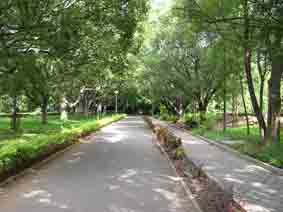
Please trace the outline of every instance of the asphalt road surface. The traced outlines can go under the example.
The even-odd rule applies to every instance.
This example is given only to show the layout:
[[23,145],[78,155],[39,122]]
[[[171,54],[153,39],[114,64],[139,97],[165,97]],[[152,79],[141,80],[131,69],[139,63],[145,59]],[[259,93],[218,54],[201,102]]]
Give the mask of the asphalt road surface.
[[75,146],[58,157],[12,183],[0,188],[0,212],[113,212],[196,212],[194,205],[182,187],[180,181],[166,159],[154,145],[153,142],[154,136],[140,117],[130,117],[122,121],[115,123],[104,128],[99,132],[88,137],[80,144]]

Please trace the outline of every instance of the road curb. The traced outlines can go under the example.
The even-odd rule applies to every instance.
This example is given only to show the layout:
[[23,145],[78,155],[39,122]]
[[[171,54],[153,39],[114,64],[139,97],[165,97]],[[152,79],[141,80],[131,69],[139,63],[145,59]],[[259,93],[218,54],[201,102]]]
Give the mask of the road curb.
[[182,176],[181,178],[176,169],[176,168],[170,159],[167,153],[164,149],[158,142],[156,139],[157,138],[153,138],[154,142],[153,140],[154,145],[158,147],[158,148],[162,153],[164,155],[170,166],[174,171],[176,176],[177,176],[181,179],[180,181],[182,186],[187,194],[187,195],[191,201],[192,201],[193,205],[197,211],[195,212],[203,212],[200,207],[199,205],[193,196],[193,195],[188,187],[185,182]]
[[220,142],[222,141],[216,141],[212,140],[200,135],[193,135],[190,131],[186,129],[180,128],[176,126],[166,122],[166,123],[168,126],[169,127],[173,127],[177,129],[181,130],[187,133],[193,137],[199,138],[200,139],[209,144],[213,146],[215,146],[224,151],[228,152],[237,156],[240,158],[248,161],[254,163],[264,169],[265,169],[278,176],[283,176],[283,169],[278,168],[267,163],[263,162],[248,155],[242,153],[222,143]]
[[91,134],[99,132],[101,129],[112,124],[116,122],[118,122],[126,118],[125,116],[121,116],[116,120],[110,121],[109,123],[103,124],[100,126],[95,130],[92,132],[86,134],[88,135],[82,135],[81,137],[71,140],[72,142],[69,143],[54,152],[48,153],[47,155],[43,155],[42,157],[37,160],[33,161],[27,168],[25,167],[13,174],[5,178],[0,181],[0,187],[2,187],[24,176],[35,172],[36,169],[38,169],[45,164],[54,159],[58,157],[62,154],[74,147],[76,145],[82,143],[79,141],[84,138]]
[[66,148],[62,150],[52,154],[48,157],[47,158],[36,163],[29,168],[27,168],[17,174],[7,178],[7,179],[1,182],[0,183],[0,187],[3,187],[11,183],[12,183],[20,178],[21,178],[29,174],[36,172],[34,171],[45,165],[49,162],[56,159],[62,155],[66,152],[69,151],[80,143],[81,142],[77,141]]
[[218,147],[218,148],[230,153],[231,153],[241,158],[250,162],[252,162],[261,167],[279,176],[283,176],[283,170],[279,168],[275,167],[271,165],[258,160],[242,153],[227,146],[223,144],[213,140],[207,138],[199,135],[193,135],[188,131],[186,130],[187,133],[194,137],[197,137],[211,145]]

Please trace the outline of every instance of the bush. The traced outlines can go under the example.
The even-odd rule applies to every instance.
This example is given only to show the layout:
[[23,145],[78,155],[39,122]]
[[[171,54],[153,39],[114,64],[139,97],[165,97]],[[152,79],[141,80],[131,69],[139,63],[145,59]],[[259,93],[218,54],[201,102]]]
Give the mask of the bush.
[[283,144],[281,143],[279,143],[271,144],[263,148],[259,148],[257,145],[257,144],[250,142],[252,143],[247,143],[243,146],[241,147],[240,151],[249,155],[262,161],[270,164],[279,168],[283,168],[283,154],[282,156]]
[[160,119],[165,120],[163,121],[168,121],[173,123],[177,123],[178,119],[179,118],[175,115],[169,114],[169,112],[167,108],[163,105],[161,105],[160,108]]
[[76,128],[66,130],[62,132],[51,135],[42,135],[32,138],[28,141],[20,138],[9,141],[5,145],[1,146],[0,157],[0,180],[30,165],[34,162],[43,158],[59,150],[63,149],[72,144],[79,138],[97,130],[106,125],[112,122],[116,121],[125,117],[125,115],[113,115],[115,116],[105,118],[91,122],[86,123]]
[[170,115],[168,116],[166,121],[168,121],[173,123],[177,123],[178,121],[178,117],[174,115]]
[[181,160],[185,158],[186,156],[186,154],[183,147],[181,146],[179,146],[179,147],[175,149],[173,157],[174,160]]
[[167,120],[169,116],[169,112],[166,107],[167,106],[162,105],[161,104],[159,108],[160,112],[160,118],[163,120]]
[[199,126],[199,119],[197,115],[189,113],[188,113],[184,115],[183,120],[183,121],[186,125],[187,126],[190,128],[198,128]]
[[213,130],[217,124],[221,119],[221,117],[219,117],[219,114],[213,113],[207,113],[205,117],[205,120],[202,121],[201,124],[204,129],[209,130]]

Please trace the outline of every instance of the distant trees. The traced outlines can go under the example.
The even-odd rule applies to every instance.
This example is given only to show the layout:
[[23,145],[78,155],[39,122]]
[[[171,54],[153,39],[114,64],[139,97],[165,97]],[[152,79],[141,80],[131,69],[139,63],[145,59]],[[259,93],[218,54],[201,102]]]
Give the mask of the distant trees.
[[[161,32],[157,34],[150,47],[145,48],[142,56],[143,60],[142,62],[144,71],[143,76],[145,83],[150,83],[151,93],[151,98],[158,99],[162,104],[166,105],[168,109],[179,115],[189,106],[196,109],[201,115],[202,119],[205,119],[205,115],[208,109],[209,104],[215,99],[215,97],[221,95],[224,86],[223,82],[226,80],[228,85],[230,79],[228,76],[231,70],[236,70],[228,66],[231,58],[229,56],[232,50],[227,49],[225,56],[223,53],[223,42],[217,41],[214,35],[209,33],[196,32],[192,31],[191,26],[181,18],[172,15],[165,18],[164,22],[161,27]],[[224,75],[223,70],[225,65],[228,72]],[[226,60],[227,64],[222,62]]]

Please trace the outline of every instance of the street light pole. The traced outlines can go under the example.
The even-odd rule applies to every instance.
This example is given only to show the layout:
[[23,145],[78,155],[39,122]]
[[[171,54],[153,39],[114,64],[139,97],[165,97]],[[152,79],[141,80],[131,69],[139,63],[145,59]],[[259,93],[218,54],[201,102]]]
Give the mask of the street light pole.
[[117,115],[118,111],[118,93],[119,93],[116,89],[115,94],[115,112]]

